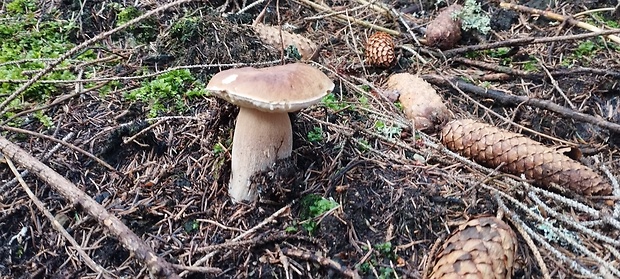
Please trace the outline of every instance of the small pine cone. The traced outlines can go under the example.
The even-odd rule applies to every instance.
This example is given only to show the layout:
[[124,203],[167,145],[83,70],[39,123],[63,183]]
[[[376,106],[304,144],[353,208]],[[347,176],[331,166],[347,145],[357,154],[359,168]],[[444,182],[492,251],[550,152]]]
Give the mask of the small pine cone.
[[512,277],[517,247],[517,238],[509,225],[494,217],[482,217],[469,221],[458,228],[443,245],[438,254],[431,274],[429,279],[457,279],[461,278],[484,279],[508,279]]
[[488,124],[469,119],[449,121],[442,131],[442,143],[449,149],[488,167],[495,168],[505,163],[499,170],[516,175],[524,174],[527,179],[532,179],[541,186],[548,187],[553,183],[582,195],[609,195],[612,189],[610,184],[594,171],[554,149],[545,146],[538,142],[519,134],[497,128]]
[[316,56],[318,48],[317,44],[302,35],[292,33],[285,31],[280,31],[278,27],[261,24],[256,24],[253,28],[261,40],[267,44],[279,49],[285,48],[291,45],[296,47],[303,60],[312,60]]
[[438,47],[443,50],[453,48],[461,38],[461,19],[453,19],[453,14],[461,11],[463,7],[457,4],[454,4],[444,9],[434,20],[432,20],[426,28],[426,32],[425,34],[428,46]]
[[375,67],[388,68],[392,66],[395,61],[394,42],[391,36],[384,32],[377,32],[369,37],[366,45],[365,52],[366,62],[371,66]]

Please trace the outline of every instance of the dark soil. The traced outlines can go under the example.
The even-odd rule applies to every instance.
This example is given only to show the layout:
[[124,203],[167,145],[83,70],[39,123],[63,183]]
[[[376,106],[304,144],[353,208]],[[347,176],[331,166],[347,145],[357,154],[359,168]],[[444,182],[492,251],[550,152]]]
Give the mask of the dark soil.
[[[147,27],[125,30],[99,42],[95,48],[101,57],[113,52],[121,59],[111,64],[102,63],[99,77],[119,77],[116,89],[105,94],[96,90],[81,94],[45,110],[56,126],[49,130],[37,121],[26,121],[20,128],[62,139],[89,152],[114,167],[114,172],[83,154],[63,146],[46,159],[42,157],[57,144],[40,137],[13,132],[2,134],[68,179],[118,217],[165,261],[189,267],[210,254],[200,266],[220,269],[215,273],[192,271],[182,275],[186,278],[342,278],[344,269],[354,270],[364,278],[420,278],[433,263],[432,248],[465,221],[482,215],[497,215],[500,210],[497,193],[482,186],[490,185],[546,217],[554,219],[529,196],[529,188],[511,183],[511,176],[481,170],[437,146],[439,135],[413,131],[401,110],[383,96],[383,83],[391,73],[441,74],[516,95],[542,99],[619,124],[619,45],[608,40],[597,49],[567,64],[583,40],[516,46],[503,58],[486,51],[471,59],[522,70],[525,64],[535,60],[536,75],[487,79],[498,72],[442,58],[436,50],[416,44],[402,23],[367,7],[349,11],[353,17],[401,32],[394,40],[415,50],[430,63],[424,64],[405,48],[397,48],[399,62],[391,69],[372,68],[363,63],[364,40],[375,31],[359,24],[346,24],[295,1],[267,1],[236,16],[244,1],[197,1],[177,6],[150,19]],[[263,24],[284,25],[323,46],[315,62],[336,84],[333,94],[341,107],[336,108],[324,102],[291,115],[294,134],[293,155],[253,178],[261,199],[254,204],[233,204],[227,194],[230,171],[230,147],[238,108],[212,96],[184,100],[187,111],[160,114],[159,122],[146,120],[150,103],[128,101],[123,94],[141,86],[141,80],[121,79],[180,66],[203,65],[190,71],[205,84],[212,74],[232,67],[273,65],[294,60],[281,57],[283,52],[261,42],[249,25],[264,10]],[[6,163],[0,171],[0,278],[94,278],[98,276],[77,254],[74,247],[55,229],[20,187]],[[550,146],[564,146],[568,141],[582,150],[581,162],[594,168],[604,165],[617,177],[620,160],[618,134],[593,124],[560,116],[546,109],[522,105],[506,105],[449,87],[434,86],[457,118],[475,118],[528,136]],[[71,203],[33,175],[26,175],[25,182],[58,220],[64,215],[64,227],[95,262],[110,273],[110,278],[148,278],[146,267],[79,206]],[[480,1],[492,19],[490,35],[468,34],[457,47],[529,36],[546,37],[586,33],[577,27],[565,26],[524,13],[501,9],[495,1]],[[77,44],[115,27],[119,11],[96,1],[56,1],[52,4],[67,19],[75,18],[80,27],[72,38]],[[408,15],[410,25],[425,26],[439,11],[434,1],[402,1],[381,1]],[[526,6],[572,15],[589,9],[615,7],[615,1],[576,1],[559,5],[556,1],[518,1]],[[520,236],[514,278],[543,278],[544,273],[524,237]],[[617,246],[577,233],[583,246],[618,269]],[[536,242],[553,278],[575,278],[583,275]],[[600,276],[599,263],[575,247],[550,240],[551,245]],[[340,207],[315,218],[309,217],[306,199],[312,195],[334,200]],[[547,196],[544,202],[554,209],[580,221],[597,221],[583,212]],[[342,264],[343,271],[304,257],[286,256],[282,251],[292,248]],[[509,203],[508,207],[539,235],[545,233],[525,209]],[[599,198],[577,197],[565,195],[609,214],[614,210]],[[553,75],[552,81],[540,65],[552,71],[570,71],[580,67],[611,71],[607,75],[595,71]],[[589,228],[617,240],[617,227],[597,223]],[[363,5],[353,1],[325,1],[335,12]],[[139,1],[138,11],[145,12],[162,5],[156,1]],[[322,140],[312,142],[307,135],[317,127],[322,131]],[[259,224],[287,205],[291,208],[264,225]],[[394,135],[377,128],[379,122],[399,129]],[[258,229],[237,241],[231,240],[258,225]],[[225,148],[220,153],[213,148],[218,143]],[[24,228],[28,228],[20,239],[14,238]],[[151,30],[153,36],[137,36]],[[424,36],[416,30],[417,40]],[[315,229],[308,229],[311,220]]]

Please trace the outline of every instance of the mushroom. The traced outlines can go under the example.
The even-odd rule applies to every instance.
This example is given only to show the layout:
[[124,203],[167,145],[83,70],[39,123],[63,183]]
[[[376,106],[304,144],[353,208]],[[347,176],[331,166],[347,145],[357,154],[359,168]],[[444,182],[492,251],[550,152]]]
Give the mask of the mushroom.
[[334,83],[322,72],[308,65],[300,63],[284,65],[257,69],[249,67],[225,70],[218,73],[212,77],[206,88],[211,93],[231,103],[240,107],[233,138],[231,170],[231,175],[229,187],[229,194],[234,202],[247,201],[254,201],[257,197],[257,189],[251,189],[250,180],[251,176],[272,166],[277,160],[290,157],[292,150],[292,128],[288,113],[298,111],[316,103],[334,88]]

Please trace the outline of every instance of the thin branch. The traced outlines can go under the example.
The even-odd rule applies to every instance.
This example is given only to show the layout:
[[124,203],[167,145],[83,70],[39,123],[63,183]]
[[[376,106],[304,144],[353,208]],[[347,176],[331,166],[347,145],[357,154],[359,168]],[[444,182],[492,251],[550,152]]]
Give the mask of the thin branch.
[[149,272],[154,276],[160,278],[180,278],[175,272],[171,264],[160,258],[157,255],[146,243],[135,234],[119,219],[115,216],[111,214],[102,206],[82,191],[74,184],[46,165],[42,163],[22,149],[9,141],[5,137],[0,137],[0,151],[4,153],[7,158],[9,158],[36,175],[43,181],[48,184],[72,203],[78,204],[91,216],[97,220],[99,224],[107,228],[111,234],[115,236],[123,245],[127,249],[141,262],[148,267]]
[[[538,263],[544,278],[547,279],[551,279],[550,273],[546,264],[541,255],[540,251],[530,236],[523,227],[521,222],[517,222],[510,218],[505,218],[512,223],[519,233],[523,238],[533,254],[535,259]],[[500,197],[498,193],[494,193],[494,197],[499,204],[504,204]],[[508,209],[504,206],[500,207],[501,211],[505,213],[513,214],[511,211],[506,212],[502,209]]]
[[325,257],[316,255],[313,253],[295,248],[282,248],[281,251],[284,255],[291,257],[302,259],[308,261],[312,261],[336,271],[348,278],[359,279],[361,278],[359,274],[355,271],[335,261]]
[[[561,15],[549,11],[545,11],[516,4],[501,2],[499,6],[505,9],[510,9],[522,12],[541,15],[547,18],[563,22],[566,21],[571,24],[584,29],[594,32],[602,32],[603,30],[593,25],[574,19],[574,18]],[[619,44],[620,44],[620,37],[613,35],[608,35],[607,38]]]
[[570,118],[580,121],[590,123],[609,130],[615,133],[620,133],[620,124],[613,123],[587,114],[575,111],[546,100],[539,99],[522,96],[511,95],[500,91],[482,88],[463,81],[457,78],[449,79],[445,79],[436,75],[423,75],[422,78],[427,81],[436,85],[448,85],[453,84],[460,89],[487,98],[491,98],[498,102],[503,104],[516,105],[524,104],[548,110],[557,113],[563,117]]
[[[187,65],[172,67],[157,72],[136,76],[119,76],[95,78],[74,80],[45,80],[39,81],[39,83],[50,84],[82,83],[112,81],[122,81],[139,80],[149,78],[156,77],[165,73],[171,72],[176,70],[189,69],[225,68],[241,67],[252,66],[258,66],[278,64],[282,62],[281,58],[276,60],[256,62],[247,62],[220,64],[205,64]],[[0,83],[18,83],[29,82],[29,80],[23,79],[9,79],[7,80],[0,80]]]
[[63,145],[84,155],[94,160],[98,163],[110,170],[115,172],[121,175],[121,172],[119,172],[113,167],[104,161],[98,158],[94,155],[87,151],[86,151],[79,147],[65,141],[54,138],[54,137],[38,133],[23,129],[7,126],[0,126],[0,129],[13,132],[26,134],[37,137],[49,140]]
[[[356,18],[341,14],[334,14],[334,17],[339,21],[346,23],[351,22],[377,31],[381,31],[395,36],[400,35],[400,32],[395,30],[390,29],[367,22]],[[331,8],[314,2],[310,0],[293,0],[299,4],[306,5],[314,9],[318,10],[322,12],[335,13]]]
[[620,30],[603,30],[599,31],[582,34],[548,37],[533,37],[519,38],[490,43],[472,45],[464,47],[451,49],[443,52],[444,57],[452,57],[466,52],[483,50],[500,48],[501,47],[510,47],[534,44],[542,44],[552,42],[586,39],[604,35],[619,34]]
[[111,278],[108,271],[98,264],[94,262],[90,256],[85,252],[77,242],[64,228],[57,220],[50,211],[45,208],[45,206],[36,196],[31,190],[23,179],[22,175],[19,172],[14,165],[11,159],[5,159],[9,167],[22,187],[22,188],[40,211],[46,216],[52,225],[62,236],[66,238],[69,243],[75,248],[77,252],[87,265],[94,271],[99,273],[104,278]]
[[[473,66],[484,69],[507,74],[513,79],[518,77],[530,79],[542,79],[546,77],[543,74],[538,72],[530,72],[490,63],[470,59],[462,57],[454,57],[449,60],[451,61]],[[570,76],[582,74],[591,74],[615,77],[616,78],[620,78],[620,72],[609,69],[599,69],[583,67],[575,67],[577,68],[565,69],[550,69],[550,74],[553,76]]]

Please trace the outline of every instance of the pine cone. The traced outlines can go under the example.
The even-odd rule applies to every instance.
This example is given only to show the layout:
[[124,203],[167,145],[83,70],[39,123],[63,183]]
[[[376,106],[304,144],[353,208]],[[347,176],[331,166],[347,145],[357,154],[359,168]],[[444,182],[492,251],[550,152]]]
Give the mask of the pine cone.
[[459,227],[443,245],[437,256],[436,262],[429,279],[455,279],[460,278],[483,279],[508,279],[512,277],[517,247],[517,238],[509,225],[494,217],[483,217],[471,220]]
[[317,44],[303,36],[298,34],[294,34],[286,31],[280,31],[278,27],[261,24],[256,24],[253,28],[261,40],[279,50],[283,47],[285,48],[291,45],[296,47],[303,60],[312,60],[316,55],[318,48]]
[[516,175],[524,174],[526,178],[535,180],[537,184],[547,187],[553,183],[583,195],[609,195],[612,189],[610,184],[604,180],[601,176],[591,169],[558,152],[522,135],[503,130],[490,125],[469,119],[449,121],[442,131],[442,142],[449,149],[488,167],[495,168],[505,163],[499,170]]
[[461,38],[461,19],[453,19],[453,14],[461,11],[464,8],[456,3],[444,9],[434,20],[432,20],[426,28],[426,32],[425,34],[428,45],[439,48],[443,50],[453,48]]
[[407,73],[399,73],[391,75],[386,84],[387,89],[398,92],[399,96],[398,100],[400,101],[404,112],[408,119],[412,120],[413,126],[417,129],[432,133],[439,131],[452,117],[451,113],[445,104],[443,99],[430,84],[418,76]]
[[394,42],[391,36],[384,32],[377,32],[369,37],[366,45],[365,52],[366,62],[371,66],[376,67],[389,68],[394,64],[395,60],[394,46]]

